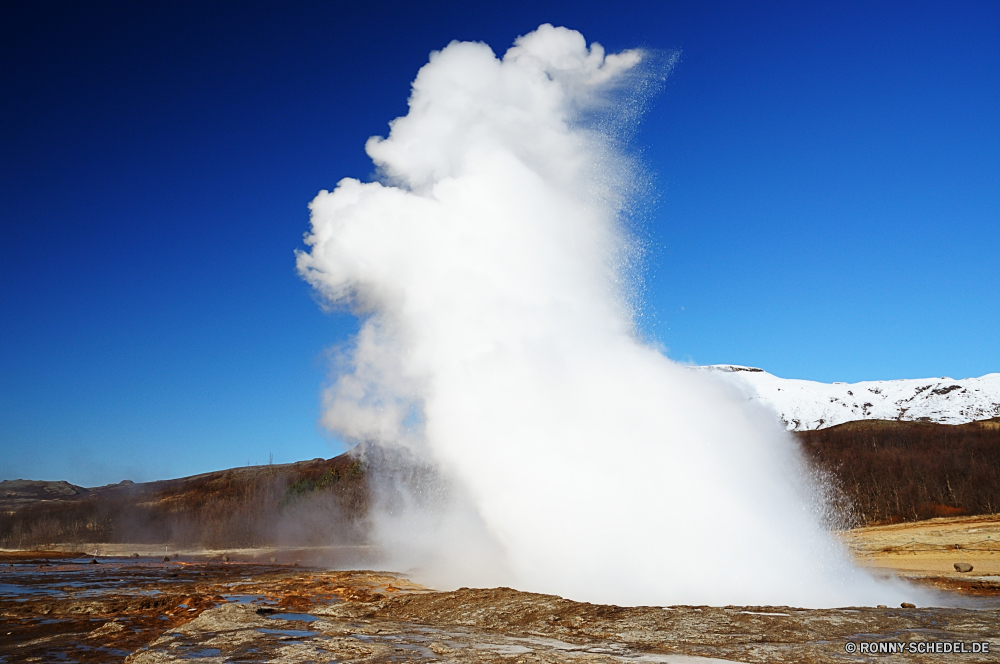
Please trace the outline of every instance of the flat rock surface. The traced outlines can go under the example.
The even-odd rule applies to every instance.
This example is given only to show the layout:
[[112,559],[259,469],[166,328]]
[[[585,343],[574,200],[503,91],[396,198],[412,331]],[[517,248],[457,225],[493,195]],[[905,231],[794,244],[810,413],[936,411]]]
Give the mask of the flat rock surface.
[[[92,557],[22,553],[3,557],[0,575],[0,662],[125,662],[143,664],[200,660],[206,662],[641,662],[824,662],[873,661],[883,655],[847,651],[848,643],[867,649],[880,642],[911,645],[989,642],[992,652],[959,655],[966,662],[995,662],[1000,651],[1000,614],[990,607],[996,595],[980,595],[980,608],[849,608],[811,610],[789,607],[623,607],[596,605],[504,588],[433,592],[396,575],[362,571],[337,572],[283,565],[201,560],[101,559],[100,565],[88,564]],[[941,654],[905,653],[906,661],[940,661]]]

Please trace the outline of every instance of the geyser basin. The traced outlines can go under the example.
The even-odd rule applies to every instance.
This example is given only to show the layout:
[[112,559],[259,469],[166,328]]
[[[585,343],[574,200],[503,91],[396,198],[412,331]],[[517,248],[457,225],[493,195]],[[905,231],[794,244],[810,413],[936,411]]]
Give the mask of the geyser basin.
[[350,307],[362,322],[349,361],[328,394],[323,424],[346,439],[403,449],[434,468],[440,487],[388,478],[373,510],[374,535],[390,554],[389,567],[419,569],[418,578],[437,587],[502,584],[579,599],[620,604],[786,604],[803,606],[896,603],[904,596],[853,567],[842,547],[820,523],[824,506],[790,438],[772,418],[710,378],[683,369],[640,340],[634,328],[635,271],[640,252],[625,223],[643,177],[621,145],[623,111],[642,107],[639,97],[674,61],[637,50],[610,55],[575,31],[546,25],[516,40],[501,60],[484,43],[453,43],[431,56],[414,81],[407,116],[393,120],[388,138],[371,138],[365,147],[383,176],[378,183],[345,179],[313,199],[309,251],[297,254],[300,273],[333,304]]

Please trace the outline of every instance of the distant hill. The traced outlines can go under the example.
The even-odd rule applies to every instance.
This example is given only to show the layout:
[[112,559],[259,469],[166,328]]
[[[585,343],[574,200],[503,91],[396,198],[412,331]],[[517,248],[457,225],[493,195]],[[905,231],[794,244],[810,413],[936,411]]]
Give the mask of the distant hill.
[[735,365],[712,365],[693,368],[711,372],[736,385],[746,393],[748,399],[758,400],[776,412],[788,429],[793,431],[814,430],[858,420],[924,421],[945,424],[959,424],[1000,417],[1000,373],[992,373],[981,377],[956,380],[949,378],[913,379],[830,384],[804,380],[780,378],[758,368]]
[[356,453],[349,452],[332,459],[317,459],[290,464],[242,467],[175,479],[144,483],[125,482],[94,488],[79,487],[65,482],[10,480],[0,482],[0,547],[19,548],[56,543],[86,543],[101,542],[156,543],[169,542],[218,548],[259,546],[271,543],[298,544],[356,543],[362,536],[361,522],[367,512],[368,492],[365,463]]
[[0,480],[0,513],[10,512],[22,507],[45,500],[66,500],[89,493],[88,489],[71,484],[65,481],[45,481],[23,480]]

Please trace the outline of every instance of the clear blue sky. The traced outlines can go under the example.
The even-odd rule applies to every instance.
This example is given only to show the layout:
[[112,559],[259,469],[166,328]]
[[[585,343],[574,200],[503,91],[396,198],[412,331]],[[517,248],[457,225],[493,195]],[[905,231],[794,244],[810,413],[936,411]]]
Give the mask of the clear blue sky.
[[239,465],[332,456],[343,448],[316,427],[328,348],[347,339],[356,324],[348,316],[323,314],[294,270],[294,253],[308,224],[307,202],[344,176],[371,177],[363,142],[405,111],[409,83],[430,52],[454,39],[486,41],[501,55],[516,37],[547,21],[576,29],[613,51],[636,46],[682,50],[682,58],[636,137],[660,194],[644,228],[650,246],[644,327],[676,360],[757,365],[780,376],[835,381],[936,376],[965,377],[1000,371],[1000,2],[719,3],[659,2],[344,3],[5,3],[0,11],[0,478],[64,479],[84,485],[179,476]]

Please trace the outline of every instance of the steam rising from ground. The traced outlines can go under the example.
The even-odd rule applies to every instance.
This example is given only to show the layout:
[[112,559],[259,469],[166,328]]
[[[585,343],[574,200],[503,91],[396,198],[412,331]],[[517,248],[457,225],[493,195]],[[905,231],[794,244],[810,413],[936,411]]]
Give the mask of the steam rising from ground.
[[383,182],[342,181],[313,200],[309,251],[298,254],[298,270],[333,305],[348,305],[363,321],[347,366],[328,393],[323,424],[347,438],[407,452],[426,473],[387,481],[379,494],[374,531],[394,567],[418,567],[424,579],[441,586],[502,584],[579,599],[624,604],[704,603],[828,605],[898,601],[897,590],[877,585],[854,567],[820,522],[822,508],[792,441],[771,416],[757,411],[706,376],[677,365],[638,338],[633,321],[635,243],[624,226],[641,176],[620,146],[621,125],[611,121],[641,106],[641,90],[673,63],[669,59],[654,66],[641,50],[609,55],[575,31],[543,25],[498,59],[486,44],[454,42],[430,58],[413,83],[409,114],[393,121],[388,139],[371,138],[365,148],[383,175]]

